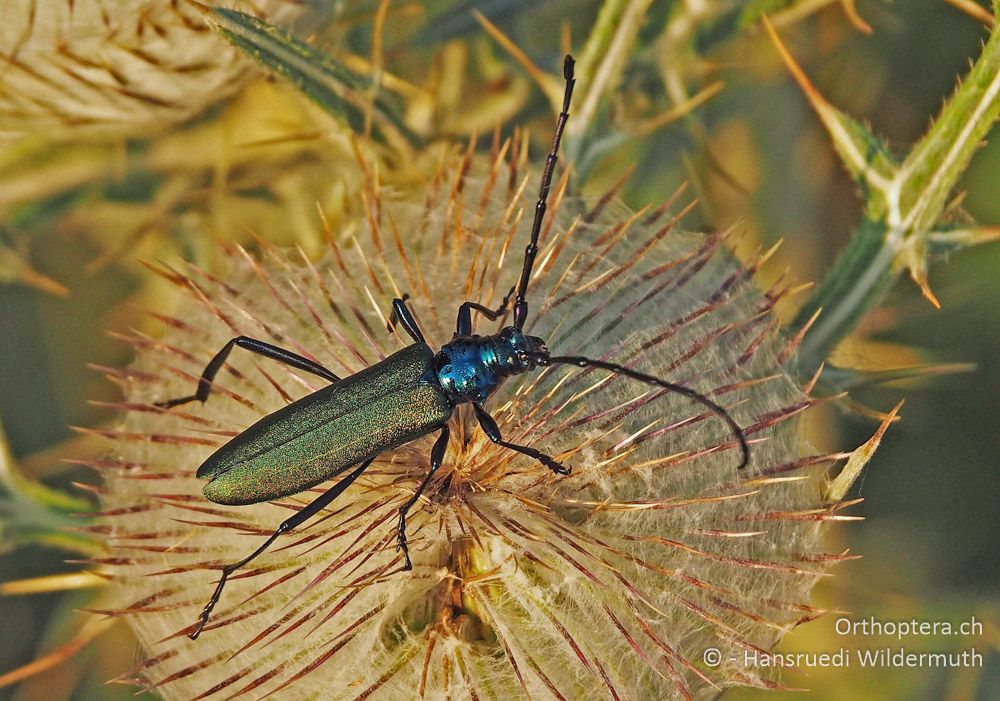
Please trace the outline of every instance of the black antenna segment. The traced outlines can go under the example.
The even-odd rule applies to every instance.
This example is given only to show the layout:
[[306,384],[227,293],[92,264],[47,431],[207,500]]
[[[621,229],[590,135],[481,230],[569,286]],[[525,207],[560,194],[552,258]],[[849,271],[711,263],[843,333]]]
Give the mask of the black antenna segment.
[[530,241],[525,250],[525,255],[513,310],[513,325],[518,330],[522,330],[528,314],[528,307],[525,297],[530,276],[537,253],[537,244],[547,205],[548,196],[561,139],[569,116],[569,108],[575,83],[574,72],[575,62],[571,55],[566,55],[564,61],[565,90],[562,110],[559,114],[555,130],[552,148],[546,159],[532,225]]

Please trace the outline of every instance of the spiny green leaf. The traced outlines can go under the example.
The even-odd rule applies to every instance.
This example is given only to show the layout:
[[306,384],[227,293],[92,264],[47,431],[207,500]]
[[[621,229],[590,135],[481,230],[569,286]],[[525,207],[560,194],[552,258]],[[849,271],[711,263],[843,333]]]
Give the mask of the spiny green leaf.
[[899,410],[904,402],[899,402],[885,418],[875,433],[866,443],[854,450],[841,472],[829,483],[824,491],[824,497],[830,503],[840,502],[846,495],[848,491],[878,448],[885,432],[891,423],[897,420]]
[[898,188],[899,227],[905,235],[923,235],[935,224],[944,208],[951,191],[1000,113],[1000,32],[995,30],[969,74],[946,103],[928,133],[916,144],[900,167],[897,178]]
[[26,256],[17,251],[0,244],[0,284],[20,284],[35,288],[55,296],[66,297],[70,291],[60,283],[36,270],[30,263]]
[[893,280],[892,267],[897,253],[885,245],[887,230],[885,221],[873,221],[866,218],[857,229],[852,240],[810,298],[799,310],[791,325],[791,329],[800,329],[811,320],[817,310],[822,310],[803,340],[798,355],[802,374],[809,377],[828,356],[830,352],[856,325],[861,318],[885,292]]
[[578,96],[573,118],[567,126],[567,160],[574,160],[577,154],[576,149],[583,145],[583,137],[591,127],[606,95],[616,88],[633,55],[639,32],[652,0],[607,0],[604,5],[578,59],[576,72]]
[[371,98],[373,83],[369,77],[355,73],[331,57],[321,53],[283,30],[242,12],[225,8],[200,6],[212,24],[233,44],[261,63],[283,76],[328,113],[346,120],[357,132],[363,128],[365,111],[370,108],[375,122],[387,137],[401,139],[415,146],[422,140],[406,126],[393,106],[381,94]]
[[694,48],[701,54],[708,52],[716,45],[725,42],[757,24],[765,17],[769,17],[778,22],[794,22],[817,12],[825,6],[844,0],[718,0],[707,3],[679,3],[677,10],[677,15],[686,15],[685,21],[696,21],[696,29],[693,38]]
[[1000,226],[973,226],[957,227],[937,226],[927,235],[928,245],[928,255],[933,256],[944,255],[977,245],[1000,240]]
[[684,21],[691,21],[694,14],[702,15],[698,18],[692,38],[693,47],[701,54],[707,53],[715,46],[735,36],[743,29],[760,19],[762,15],[769,13],[794,0],[765,0],[761,1],[751,0],[748,6],[730,2],[709,4],[692,10],[688,3],[679,4],[676,15],[684,17]]
[[0,545],[8,550],[26,544],[34,544],[55,547],[88,554],[94,551],[96,544],[92,539],[68,530],[81,525],[81,521],[72,515],[92,511],[93,507],[89,502],[50,488],[21,474],[7,442],[5,433],[0,423],[0,510]]
[[865,201],[867,218],[877,220],[886,215],[889,195],[897,167],[889,150],[882,141],[864,126],[830,104],[821,94],[791,55],[770,23],[765,20],[765,26],[786,66],[808,99],[823,123],[843,164],[858,184]]
[[417,46],[427,46],[479,32],[481,28],[474,15],[475,10],[494,23],[536,9],[550,0],[464,0],[452,4],[429,20],[424,28],[419,32],[414,41]]
[[22,547],[34,546],[70,552],[90,557],[101,552],[102,546],[92,538],[69,530],[72,526],[80,526],[79,522],[61,528],[29,527],[19,521],[9,519],[5,514],[0,524],[0,553],[10,552]]
[[852,240],[826,278],[796,316],[792,327],[801,329],[819,310],[823,310],[802,344],[799,355],[800,369],[807,377],[824,361],[839,341],[851,333],[864,314],[879,302],[898,272],[906,269],[929,301],[940,307],[927,282],[928,257],[949,248],[995,238],[995,233],[990,228],[953,234],[934,228],[945,211],[950,193],[1000,113],[1000,30],[995,29],[968,76],[944,106],[936,122],[898,166],[878,139],[827,103],[817,91],[782,44],[772,26],[764,20],[776,46],[829,132],[839,156],[860,184],[866,214]]
[[78,498],[48,487],[23,475],[17,468],[15,459],[9,447],[3,427],[0,422],[0,487],[6,493],[2,501],[10,507],[16,502],[23,505],[14,507],[24,509],[24,504],[36,506],[65,514],[74,514],[91,510],[91,504],[87,500]]
[[818,385],[821,394],[834,394],[858,388],[878,385],[896,381],[929,377],[938,375],[955,374],[974,371],[977,365],[970,363],[929,363],[919,365],[881,370],[864,370],[852,368],[837,367],[830,364],[824,366]]

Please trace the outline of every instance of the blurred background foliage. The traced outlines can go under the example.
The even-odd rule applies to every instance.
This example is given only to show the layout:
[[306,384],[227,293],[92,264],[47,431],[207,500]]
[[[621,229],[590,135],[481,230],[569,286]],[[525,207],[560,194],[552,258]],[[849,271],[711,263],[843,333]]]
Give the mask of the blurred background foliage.
[[[7,118],[0,155],[0,420],[6,446],[0,459],[6,495],[0,503],[0,631],[0,675],[33,662],[46,673],[0,689],[0,700],[131,698],[133,689],[103,683],[127,670],[140,655],[123,624],[99,627],[80,608],[101,608],[99,577],[38,581],[42,593],[23,593],[17,581],[86,569],[71,562],[99,554],[77,514],[94,508],[87,489],[97,478],[72,463],[101,454],[101,441],[70,426],[100,427],[114,421],[115,388],[98,369],[126,367],[129,354],[113,335],[131,328],[155,334],[156,319],[141,310],[171,310],[169,293],[140,262],[190,260],[211,269],[218,240],[254,246],[253,229],[286,232],[273,243],[319,252],[317,205],[333,231],[362,212],[356,150],[378,155],[382,183],[404,190],[434,168],[444,149],[462,147],[474,133],[485,150],[497,125],[507,135],[518,125],[538,134],[532,159],[542,155],[559,86],[558,65],[567,48],[580,57],[582,79],[599,78],[587,55],[615,67],[621,78],[575,105],[567,146],[583,192],[601,193],[631,170],[620,196],[633,207],[662,202],[686,182],[699,204],[684,221],[687,229],[735,229],[738,253],[783,243],[759,275],[764,287],[782,278],[795,285],[821,280],[858,226],[864,205],[809,102],[786,70],[758,20],[767,11],[796,59],[828,102],[868,126],[901,158],[921,136],[987,38],[993,11],[975,0],[827,0],[595,2],[591,0],[415,2],[318,2],[298,16],[295,34],[329,56],[365,99],[346,106],[347,124],[302,98],[292,86],[244,64],[232,73],[233,97],[181,116],[152,109],[139,121],[113,120],[34,131]],[[1000,364],[1000,244],[986,244],[958,251],[929,271],[929,283],[943,309],[932,307],[918,287],[902,279],[831,356],[837,366],[882,369],[926,363],[966,364],[947,374],[859,388],[809,421],[810,438],[823,450],[850,448],[867,441],[876,424],[861,408],[884,413],[902,397],[907,403],[854,491],[864,523],[836,528],[834,548],[862,554],[817,588],[818,605],[852,612],[853,618],[984,621],[982,637],[904,640],[910,651],[979,649],[986,657],[984,669],[898,670],[836,669],[786,675],[786,684],[812,689],[807,698],[988,699],[1000,697],[1000,520],[996,517],[1000,496]],[[980,149],[959,183],[945,220],[955,226],[1000,223],[1000,142]],[[837,635],[830,616],[794,630],[779,649],[790,652],[897,644]],[[804,289],[781,313],[789,322],[810,293]],[[764,693],[736,690],[725,698],[756,699]],[[625,52],[609,39],[633,32]],[[17,90],[8,64],[1,90]]]

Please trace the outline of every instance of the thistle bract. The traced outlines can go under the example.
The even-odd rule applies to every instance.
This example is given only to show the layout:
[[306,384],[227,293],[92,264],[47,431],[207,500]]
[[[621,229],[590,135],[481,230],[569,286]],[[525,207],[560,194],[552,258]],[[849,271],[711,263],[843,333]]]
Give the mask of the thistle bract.
[[[515,377],[488,404],[506,439],[542,449],[574,468],[567,478],[490,442],[464,407],[454,413],[445,463],[407,521],[414,571],[405,574],[394,546],[396,512],[427,473],[432,435],[385,454],[327,510],[234,576],[203,635],[194,643],[186,638],[222,566],[243,558],[286,517],[326,487],[281,501],[237,508],[209,503],[193,473],[214,449],[267,413],[322,386],[317,378],[235,351],[207,403],[163,412],[152,402],[190,393],[206,361],[234,335],[252,336],[310,355],[340,376],[359,371],[410,342],[385,331],[390,299],[405,293],[432,347],[450,340],[458,305],[469,299],[494,306],[517,279],[534,200],[529,177],[500,158],[481,176],[464,161],[442,169],[415,194],[368,191],[365,221],[332,237],[329,253],[316,262],[295,251],[231,249],[224,276],[190,268],[163,270],[187,300],[166,321],[163,340],[136,337],[137,362],[121,375],[128,409],[112,456],[102,464],[107,482],[103,521],[122,609],[148,651],[131,680],[171,699],[279,697],[285,699],[711,698],[728,685],[774,685],[741,663],[744,652],[768,650],[793,624],[818,613],[808,605],[808,592],[834,556],[821,552],[821,527],[837,508],[823,503],[821,485],[828,456],[810,455],[793,418],[812,403],[781,369],[793,343],[779,332],[772,308],[783,291],[760,292],[752,279],[756,262],[740,265],[727,251],[724,236],[682,233],[665,207],[632,213],[610,196],[588,204],[555,191],[528,294],[533,313],[524,332],[545,338],[552,352],[608,359],[689,386],[728,408],[751,442],[751,464],[738,473],[739,449],[724,423],[696,403],[602,371],[559,367]],[[505,322],[478,319],[477,332],[492,333]]]

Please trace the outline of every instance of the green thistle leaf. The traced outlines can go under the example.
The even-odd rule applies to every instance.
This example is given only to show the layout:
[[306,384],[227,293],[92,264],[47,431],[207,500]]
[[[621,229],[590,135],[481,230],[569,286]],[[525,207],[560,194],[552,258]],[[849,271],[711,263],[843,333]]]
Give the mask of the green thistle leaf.
[[329,114],[347,120],[355,131],[362,132],[366,109],[372,109],[374,121],[388,138],[418,146],[422,139],[408,128],[392,104],[381,93],[371,97],[374,85],[370,77],[355,73],[333,58],[318,51],[288,33],[253,16],[228,8],[200,6],[215,28],[236,47],[288,80]]
[[935,123],[898,166],[879,140],[863,127],[839,112],[823,99],[782,44],[772,26],[765,22],[777,49],[822,120],[845,167],[858,181],[866,212],[852,240],[821,284],[799,311],[792,326],[801,330],[822,310],[803,342],[799,355],[800,371],[808,377],[828,358],[833,349],[882,298],[901,270],[907,270],[933,305],[940,306],[927,283],[928,257],[948,246],[967,245],[994,239],[990,229],[947,236],[937,228],[951,192],[1000,113],[1000,31],[995,30],[967,77],[943,107]]

